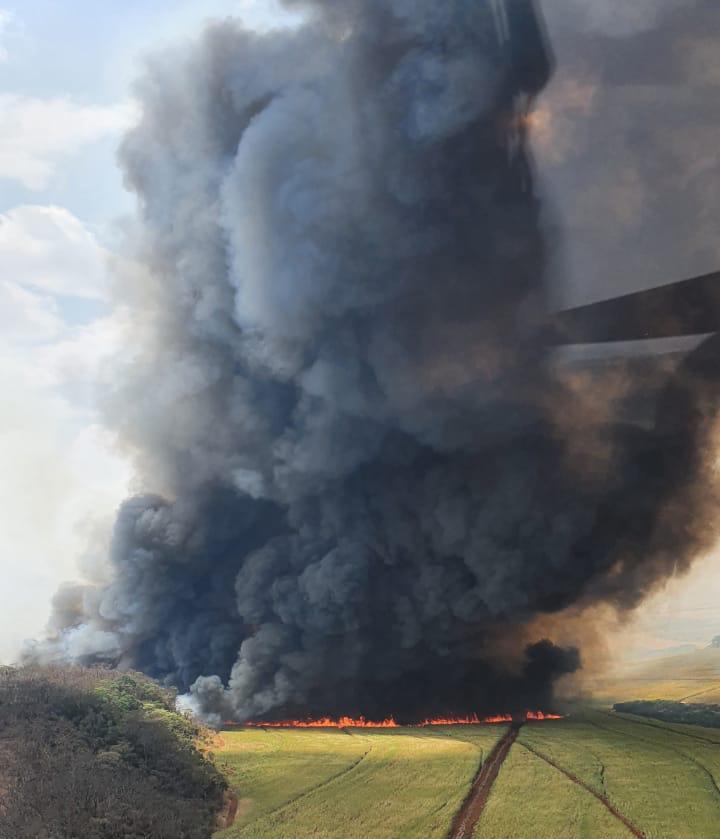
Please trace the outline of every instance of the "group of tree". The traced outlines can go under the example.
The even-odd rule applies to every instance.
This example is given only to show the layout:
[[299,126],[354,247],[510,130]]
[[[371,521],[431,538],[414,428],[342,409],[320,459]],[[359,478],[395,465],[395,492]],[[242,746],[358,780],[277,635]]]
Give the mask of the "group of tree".
[[679,723],[690,724],[708,727],[720,727],[720,705],[687,703],[665,700],[640,700],[614,704],[614,711],[647,717],[670,723]]
[[226,782],[214,765],[206,747],[211,736],[191,720],[175,711],[175,694],[137,673],[121,673],[98,668],[0,668],[0,839],[205,839],[211,836],[224,801]]

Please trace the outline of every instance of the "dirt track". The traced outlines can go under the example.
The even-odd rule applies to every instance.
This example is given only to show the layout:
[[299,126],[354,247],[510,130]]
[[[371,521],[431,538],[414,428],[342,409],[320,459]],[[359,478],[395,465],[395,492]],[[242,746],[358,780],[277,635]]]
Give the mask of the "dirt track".
[[217,819],[217,829],[227,829],[233,825],[237,816],[239,801],[238,797],[234,792],[227,790],[224,796],[223,808]]
[[454,820],[448,839],[471,839],[476,824],[488,799],[493,784],[501,767],[517,737],[521,724],[512,724],[507,732],[498,742],[482,766],[475,779],[467,797]]
[[646,835],[626,817],[616,809],[606,796],[599,793],[575,775],[564,768],[547,756],[522,742],[522,747],[531,753],[565,775],[570,780],[587,791],[603,804],[606,809],[618,820],[638,839],[646,839]]

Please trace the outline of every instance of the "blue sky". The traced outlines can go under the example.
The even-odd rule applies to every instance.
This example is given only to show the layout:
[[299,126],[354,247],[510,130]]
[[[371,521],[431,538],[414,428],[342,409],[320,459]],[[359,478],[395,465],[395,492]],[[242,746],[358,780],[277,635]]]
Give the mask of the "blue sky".
[[[0,45],[6,57],[0,65],[0,88],[2,92],[40,100],[63,98],[81,107],[119,107],[131,97],[133,80],[141,73],[143,57],[147,52],[195,34],[209,18],[238,14],[258,28],[271,26],[284,19],[291,20],[272,0],[151,0],[126,0],[122,2],[92,2],[88,0],[0,0],[4,23],[0,36]],[[133,205],[123,189],[120,173],[114,163],[117,132],[108,132],[91,143],[84,144],[80,153],[63,156],[61,165],[42,190],[29,190],[16,180],[6,179],[0,182],[0,212],[27,201],[63,205],[90,225],[105,225],[112,214],[129,211]]]

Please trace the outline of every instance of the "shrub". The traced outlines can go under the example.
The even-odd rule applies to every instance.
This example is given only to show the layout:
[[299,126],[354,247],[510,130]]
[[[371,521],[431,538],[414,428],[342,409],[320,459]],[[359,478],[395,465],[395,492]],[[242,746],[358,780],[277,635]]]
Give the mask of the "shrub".
[[0,670],[0,839],[193,839],[205,839],[211,835],[227,784],[201,747],[204,733],[198,725],[173,711],[175,695],[139,673],[122,674],[104,669],[30,668]]
[[635,701],[618,703],[614,705],[614,711],[648,717],[671,723],[680,723],[698,725],[706,727],[720,727],[720,706],[716,705],[684,703],[666,700],[639,700]]

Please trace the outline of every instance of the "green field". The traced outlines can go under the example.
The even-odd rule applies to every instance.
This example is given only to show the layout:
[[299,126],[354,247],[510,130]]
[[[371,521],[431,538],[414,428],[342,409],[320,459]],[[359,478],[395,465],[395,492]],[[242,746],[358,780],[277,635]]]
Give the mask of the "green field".
[[504,764],[474,835],[478,839],[573,839],[632,839],[632,834],[620,824],[593,796],[569,781],[558,771],[519,745],[518,741]]
[[[720,835],[720,795],[717,784],[720,779],[720,732],[691,726],[669,725],[600,712],[588,712],[556,726],[529,725],[522,730],[518,743],[531,748],[568,770],[610,801],[650,839],[711,839]],[[594,837],[627,836],[619,824],[612,832],[579,832],[570,835]],[[597,803],[590,794],[576,787],[592,803]],[[565,779],[567,788],[575,785]],[[501,782],[496,791],[503,791]]]
[[226,839],[443,839],[455,814],[464,799],[481,762],[505,730],[505,726],[464,726],[432,729],[352,730],[243,730],[222,732],[223,744],[217,755],[218,766],[225,771],[239,799],[238,817],[233,827],[216,834]]
[[[482,760],[506,728],[502,725],[452,728],[338,731],[318,730],[240,730],[225,732],[217,759],[241,801],[236,825],[216,835],[229,839],[444,839]],[[592,792],[603,797],[647,839],[718,839],[720,830],[720,730],[668,724],[601,711],[583,710],[560,722],[526,723],[501,770],[474,833],[474,839],[632,839],[633,833]],[[592,790],[587,789],[563,773],[563,768]]]

